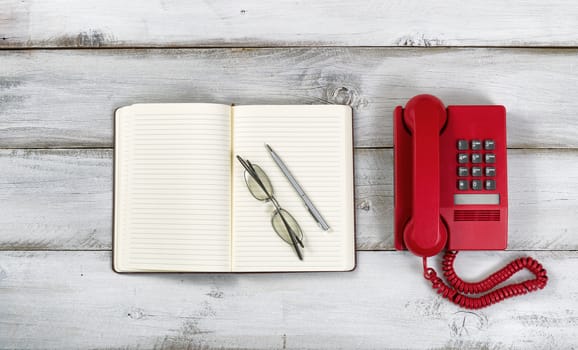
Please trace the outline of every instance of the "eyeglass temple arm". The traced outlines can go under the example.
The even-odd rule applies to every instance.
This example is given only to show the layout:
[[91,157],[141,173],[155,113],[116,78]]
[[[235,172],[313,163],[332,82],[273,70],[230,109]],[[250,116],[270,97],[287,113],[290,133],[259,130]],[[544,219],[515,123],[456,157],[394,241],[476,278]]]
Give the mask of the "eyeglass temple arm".
[[286,225],[288,230],[290,234],[289,235],[291,239],[294,250],[300,260],[303,260],[302,252],[297,244],[298,239],[294,233],[292,231],[289,226]]

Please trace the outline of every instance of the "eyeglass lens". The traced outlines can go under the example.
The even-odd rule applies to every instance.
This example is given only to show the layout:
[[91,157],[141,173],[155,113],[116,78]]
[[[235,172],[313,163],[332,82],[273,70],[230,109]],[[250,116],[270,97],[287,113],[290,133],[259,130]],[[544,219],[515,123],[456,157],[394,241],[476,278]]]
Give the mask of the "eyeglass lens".
[[269,195],[273,195],[273,188],[270,181],[268,177],[264,172],[258,165],[252,164],[252,166],[260,181],[263,186],[260,185],[257,180],[246,171],[244,172],[245,181],[250,192],[257,200],[263,201],[269,199]]
[[[284,209],[279,210],[281,211],[276,211],[271,220],[272,225],[276,233],[287,243],[292,244],[291,238],[288,229],[291,229],[299,241],[300,245],[302,245],[303,234],[298,224],[292,215]],[[283,217],[286,220],[283,223]]]

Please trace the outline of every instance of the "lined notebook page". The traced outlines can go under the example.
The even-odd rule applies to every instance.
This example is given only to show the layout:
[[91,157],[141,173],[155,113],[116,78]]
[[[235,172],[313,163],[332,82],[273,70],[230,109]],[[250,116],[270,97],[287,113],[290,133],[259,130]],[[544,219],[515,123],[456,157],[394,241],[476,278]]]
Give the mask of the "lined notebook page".
[[[260,166],[268,174],[274,188],[274,193],[281,206],[295,217],[304,233],[304,261],[299,261],[291,246],[280,239],[273,230],[270,222],[275,208],[271,203],[261,202],[252,197],[245,184],[243,175],[244,169],[235,159],[233,163],[233,200],[232,271],[336,271],[353,269],[355,263],[352,140],[352,116],[350,106],[237,106],[233,108],[234,139],[234,153]],[[326,233],[319,227],[302,203],[299,197],[266,150],[264,143],[269,144],[283,160],[332,229]]]
[[206,104],[140,104],[117,109],[115,124],[115,232],[114,263],[116,271],[230,271],[230,175],[231,171],[230,134],[230,106]]

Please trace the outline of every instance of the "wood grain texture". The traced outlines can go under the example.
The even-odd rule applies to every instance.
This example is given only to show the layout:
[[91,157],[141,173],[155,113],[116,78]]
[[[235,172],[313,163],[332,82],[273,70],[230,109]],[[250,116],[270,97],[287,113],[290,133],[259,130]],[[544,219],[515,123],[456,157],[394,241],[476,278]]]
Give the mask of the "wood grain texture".
[[[0,349],[204,349],[474,349],[571,349],[578,338],[578,312],[575,307],[578,287],[575,271],[578,267],[578,254],[574,252],[529,252],[549,270],[549,285],[543,290],[476,311],[462,310],[437,295],[421,276],[421,260],[408,253],[392,252],[359,252],[357,270],[348,273],[280,274],[131,274],[120,275],[111,271],[111,252],[0,252]],[[515,257],[524,256],[524,252],[472,252],[460,254],[456,262],[460,275],[477,280]],[[522,273],[514,279],[520,281],[530,275]]]
[[[94,250],[111,249],[112,211],[112,151],[107,149],[89,150],[0,150],[0,168],[4,170],[0,186],[0,250],[49,249]],[[509,194],[510,200],[509,227],[509,249],[521,250],[578,249],[578,223],[575,218],[578,201],[578,173],[575,168],[578,163],[578,150],[509,150]],[[356,217],[357,248],[361,250],[393,250],[393,162],[391,149],[357,149],[355,153]]]
[[348,2],[333,0],[306,2],[285,0],[272,3],[253,0],[240,3],[221,0],[215,1],[194,1],[178,0],[124,1],[102,0],[94,3],[70,0],[36,1],[5,0],[0,2],[2,9],[0,17],[0,47],[8,48],[21,47],[70,47],[219,46],[390,46],[578,46],[578,8],[572,0],[543,2],[538,0],[506,2],[496,0],[460,2],[456,0],[440,2],[421,2],[416,0],[399,2],[388,1]]
[[[148,0],[73,2],[72,0],[30,1],[0,0],[0,349],[575,349],[578,339],[578,6],[572,0],[401,2]],[[111,271],[113,113],[116,108],[137,102],[214,102],[235,104],[350,104],[354,111],[358,269],[350,273],[315,273],[315,274],[117,274]],[[407,253],[393,251],[392,110],[416,94],[432,92],[448,104],[502,104],[508,108],[510,227],[509,250],[539,250],[528,252],[549,270],[549,285],[543,291],[473,312],[460,309],[438,297],[422,277],[421,260]],[[527,252],[462,252],[456,262],[457,273],[474,281]]]
[[111,249],[112,215],[112,151],[108,150],[0,150],[0,167],[2,174],[0,181],[0,249]]
[[515,49],[369,49],[318,48],[314,49],[216,49],[194,50],[139,50],[3,51],[0,69],[0,147],[18,148],[41,147],[112,147],[113,112],[118,107],[138,102],[205,102],[247,104],[348,104],[354,108],[355,146],[360,147],[390,147],[392,143],[392,112],[395,106],[404,104],[413,96],[420,93],[434,93],[447,104],[504,104],[508,111],[508,146],[517,148],[554,147],[578,147],[578,118],[574,118],[578,105],[578,87],[577,50]]

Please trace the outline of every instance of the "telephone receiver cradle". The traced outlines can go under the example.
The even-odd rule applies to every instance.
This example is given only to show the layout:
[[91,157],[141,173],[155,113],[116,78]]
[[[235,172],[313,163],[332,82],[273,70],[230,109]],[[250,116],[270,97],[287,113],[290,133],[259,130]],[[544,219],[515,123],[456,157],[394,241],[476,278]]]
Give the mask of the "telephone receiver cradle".
[[[504,250],[507,245],[508,191],[507,184],[506,109],[499,105],[470,106],[445,106],[437,97],[430,95],[418,95],[409,100],[405,107],[398,106],[394,112],[394,140],[395,246],[397,250],[408,250],[423,259],[425,277],[439,293],[462,307],[471,308],[484,307],[512,296],[543,288],[547,282],[546,272],[539,263],[530,258],[517,259],[498,272],[477,283],[465,283],[454,273],[453,264],[458,250]],[[499,288],[479,297],[466,296],[462,293],[485,293],[524,267],[536,275],[536,279]],[[438,254],[445,249],[444,274],[451,286],[446,285],[433,269],[427,267],[427,258]]]

